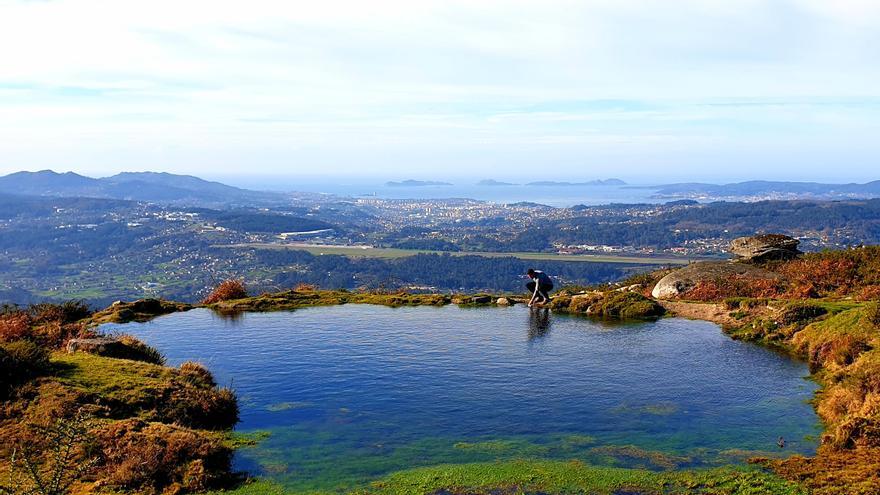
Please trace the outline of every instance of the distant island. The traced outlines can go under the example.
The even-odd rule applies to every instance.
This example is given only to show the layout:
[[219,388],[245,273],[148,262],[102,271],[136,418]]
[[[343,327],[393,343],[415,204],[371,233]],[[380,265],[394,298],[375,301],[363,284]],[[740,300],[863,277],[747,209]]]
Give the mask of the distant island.
[[437,186],[451,186],[454,184],[440,181],[425,181],[415,180],[409,179],[411,180],[395,181],[390,181],[385,183],[386,186],[391,187],[414,187]]
[[628,184],[620,179],[612,178],[604,180],[596,180],[584,182],[569,182],[547,181],[541,181],[531,182],[525,185],[536,186],[546,186],[555,187],[559,186],[563,187],[574,186],[623,186]]
[[479,186],[514,186],[518,185],[518,184],[499,181],[492,179],[487,179],[479,181],[476,185]]

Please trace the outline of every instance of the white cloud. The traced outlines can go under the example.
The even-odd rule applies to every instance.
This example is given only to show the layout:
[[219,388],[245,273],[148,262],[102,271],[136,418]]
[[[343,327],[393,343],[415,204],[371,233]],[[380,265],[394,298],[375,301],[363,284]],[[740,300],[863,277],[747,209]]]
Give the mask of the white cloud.
[[[389,148],[389,155],[405,154],[404,167],[420,156],[448,149],[480,160],[494,151],[472,147],[486,144],[511,149],[528,145],[560,146],[574,154],[631,143],[628,152],[647,161],[669,150],[664,142],[690,143],[699,148],[723,136],[731,148],[760,147],[765,139],[788,141],[809,135],[809,147],[847,147],[876,129],[877,106],[812,106],[831,97],[872,102],[880,70],[875,51],[880,36],[880,8],[875,1],[762,0],[596,1],[394,1],[250,2],[57,0],[48,2],[0,2],[0,162],[0,172],[25,166],[130,168],[135,165],[198,172],[231,165],[230,158],[260,157],[248,168],[272,170],[284,163],[309,161],[334,164],[327,170],[350,171],[354,160],[370,160],[377,170],[393,171],[397,165],[378,153],[359,153],[357,149]],[[697,104],[732,99],[768,102],[791,97],[801,102],[799,109],[701,107]],[[610,99],[651,104],[649,109],[582,108],[584,103]]]

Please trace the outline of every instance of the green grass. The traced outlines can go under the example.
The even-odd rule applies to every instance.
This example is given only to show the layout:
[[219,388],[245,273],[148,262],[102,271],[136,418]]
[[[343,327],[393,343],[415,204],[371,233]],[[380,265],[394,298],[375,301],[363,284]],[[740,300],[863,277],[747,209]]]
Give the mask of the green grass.
[[664,256],[660,257],[642,256],[607,255],[567,255],[551,253],[521,252],[451,252],[427,250],[417,250],[390,248],[365,248],[349,246],[323,246],[289,245],[270,243],[246,243],[230,245],[218,245],[213,247],[294,250],[306,251],[314,255],[340,255],[355,258],[376,258],[393,259],[411,256],[418,254],[448,254],[454,256],[464,256],[473,255],[485,257],[513,257],[525,260],[593,262],[670,265],[685,265],[696,258],[689,258]]
[[[428,495],[443,489],[471,493],[487,493],[491,490],[502,490],[498,493],[518,493],[536,491],[553,495],[583,494],[610,495],[619,492],[636,493],[648,495],[661,494],[744,495],[806,495],[806,491],[801,487],[763,471],[751,468],[721,468],[709,470],[675,471],[656,471],[592,466],[578,461],[548,461],[514,460],[514,461],[443,465],[397,472],[350,493],[366,495]],[[288,493],[283,486],[266,480],[257,480],[226,492],[212,492],[239,495],[278,495]]]

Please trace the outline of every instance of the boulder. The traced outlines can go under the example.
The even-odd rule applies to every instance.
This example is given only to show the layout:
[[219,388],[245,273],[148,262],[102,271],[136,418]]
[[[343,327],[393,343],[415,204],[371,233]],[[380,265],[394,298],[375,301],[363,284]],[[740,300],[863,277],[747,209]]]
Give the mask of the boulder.
[[491,296],[485,295],[476,295],[478,296],[474,296],[470,299],[470,303],[475,304],[489,304],[493,301],[492,300]]
[[510,299],[503,297],[501,297],[496,300],[496,305],[501,306],[509,306],[513,304],[513,302],[509,300]]
[[117,355],[125,352],[127,347],[119,339],[111,337],[97,337],[93,338],[76,338],[68,340],[67,349],[67,353],[83,352],[105,356]]
[[736,256],[736,261],[747,262],[759,262],[775,260],[785,260],[792,259],[802,254],[797,248],[799,241],[791,237],[778,234],[765,234],[753,236],[741,237],[731,241],[729,251]]
[[661,279],[652,290],[652,296],[657,299],[671,299],[679,297],[686,293],[700,282],[704,281],[708,282],[727,279],[734,276],[752,280],[779,280],[783,278],[778,274],[749,264],[737,263],[726,261],[720,262],[706,262],[694,263],[672,272]]

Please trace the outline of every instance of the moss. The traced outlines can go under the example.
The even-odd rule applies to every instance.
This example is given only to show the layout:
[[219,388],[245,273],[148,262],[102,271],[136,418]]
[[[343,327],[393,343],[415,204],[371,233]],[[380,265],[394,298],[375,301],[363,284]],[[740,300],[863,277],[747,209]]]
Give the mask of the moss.
[[271,436],[270,431],[258,430],[257,431],[247,432],[230,432],[226,438],[226,443],[230,448],[235,449],[245,447],[251,447],[257,445]]
[[224,429],[232,427],[237,421],[237,401],[230,390],[217,388],[193,381],[190,374],[150,363],[104,357],[81,353],[72,354],[56,353],[51,361],[58,367],[58,381],[94,398],[93,402],[107,408],[111,417],[119,418],[134,417],[149,421],[173,422],[192,427],[210,429]]
[[665,313],[665,309],[655,301],[640,294],[633,292],[614,292],[604,297],[604,299],[595,305],[593,311],[597,316],[616,317],[627,319],[660,317]]
[[621,493],[659,494],[711,494],[718,495],[751,494],[801,495],[807,492],[795,484],[758,470],[719,469],[708,471],[656,472],[645,470],[599,467],[588,465],[578,461],[522,461],[435,466],[395,473],[363,490],[353,493],[383,495],[411,495],[441,493],[466,494],[508,494],[536,492],[550,494],[564,494],[587,493],[602,495]]
[[205,305],[210,308],[222,312],[239,312],[250,311],[261,312],[283,310],[290,310],[309,307],[345,304],[373,304],[393,307],[412,306],[440,306],[452,303],[452,297],[442,294],[414,294],[403,292],[390,293],[380,292],[320,291],[302,289],[272,293],[262,294],[258,296]]
[[863,352],[874,346],[880,337],[875,326],[870,321],[864,307],[858,307],[834,315],[826,319],[811,324],[793,335],[790,343],[797,352],[807,357],[814,371],[821,369],[829,371],[836,371],[842,367],[850,364]]

